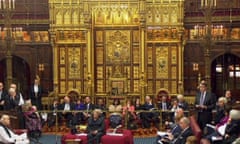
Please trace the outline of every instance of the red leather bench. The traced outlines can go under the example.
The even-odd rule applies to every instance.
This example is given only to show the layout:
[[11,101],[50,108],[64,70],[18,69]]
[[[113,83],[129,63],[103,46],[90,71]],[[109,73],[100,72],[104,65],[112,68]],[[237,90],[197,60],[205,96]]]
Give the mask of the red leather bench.
[[[102,136],[101,141],[102,144],[109,144],[114,142],[114,144],[133,144],[133,136],[131,131],[129,130],[123,130],[122,133],[124,135],[120,136],[106,135]],[[74,139],[81,139],[81,141],[79,141],[79,144],[81,143],[82,144],[87,144],[87,136],[81,135],[74,135],[70,133],[63,135],[61,141],[62,144],[66,144],[66,140],[67,141],[69,140],[74,141]]]
[[[133,144],[133,136],[131,131],[129,130],[123,130],[120,132],[124,135],[121,136],[107,135],[102,136],[101,141],[102,144],[107,144],[115,142],[113,143],[116,144]],[[87,136],[85,135],[80,135],[76,134],[76,135],[69,133],[64,135],[63,135],[61,139],[61,143],[64,144],[66,144],[66,141],[69,140],[74,141],[74,139],[81,139],[81,141],[75,143],[87,144]],[[106,131],[108,131],[109,125],[109,120],[107,119],[105,119],[105,125]]]
[[202,135],[202,131],[199,126],[196,120],[195,116],[190,116],[189,120],[190,118],[190,126],[194,135],[197,139],[198,144],[200,144],[200,142]]

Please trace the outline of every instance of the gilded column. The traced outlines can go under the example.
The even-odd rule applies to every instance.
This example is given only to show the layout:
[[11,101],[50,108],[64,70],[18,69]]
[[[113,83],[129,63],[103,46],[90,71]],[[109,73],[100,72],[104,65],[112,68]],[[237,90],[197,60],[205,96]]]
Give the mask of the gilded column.
[[86,0],[84,3],[84,22],[86,30],[87,36],[87,94],[90,96],[92,96],[94,91],[93,82],[94,82],[93,75],[93,59],[92,61],[93,57],[92,44],[92,32],[91,25],[92,27],[91,22],[91,17],[89,9],[89,4]]
[[140,72],[141,76],[140,82],[141,90],[141,101],[144,101],[144,98],[146,94],[146,85],[147,87],[146,78],[146,73],[145,68],[146,70],[145,57],[145,33],[146,23],[145,12],[146,0],[140,0],[139,3],[139,8],[140,24],[140,40],[141,38],[140,43],[140,48],[141,64],[141,74]]
[[183,39],[184,30],[185,29],[181,28],[179,30],[179,41],[180,41],[178,46],[179,48],[179,60],[178,58],[179,63],[178,70],[179,68],[178,72],[179,70],[178,81],[178,88],[177,92],[180,94],[183,94],[184,93],[183,82],[184,84],[183,74],[184,74],[183,70],[184,64],[183,64],[184,62],[183,57],[184,59],[183,55],[184,51],[184,44],[185,46],[184,42],[185,43]]
[[54,13],[55,13],[54,10],[54,2],[55,1],[51,0],[49,2],[50,19],[51,22],[50,27],[49,34],[50,32],[51,43],[53,55],[53,88],[56,94],[57,93],[59,92],[58,89],[58,52],[56,44],[55,45],[56,33],[54,27],[54,26],[56,19]]

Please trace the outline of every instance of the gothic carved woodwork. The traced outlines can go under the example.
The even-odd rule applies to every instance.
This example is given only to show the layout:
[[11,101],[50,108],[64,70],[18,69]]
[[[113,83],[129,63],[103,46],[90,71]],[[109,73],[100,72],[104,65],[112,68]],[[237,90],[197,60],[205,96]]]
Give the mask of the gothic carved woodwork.
[[181,39],[183,26],[183,1],[167,1],[163,0],[155,1],[136,0],[128,1],[93,1],[71,0],[67,1],[61,0],[50,0],[51,31],[55,31],[54,48],[57,53],[55,54],[57,67],[55,82],[58,86],[61,94],[66,92],[73,88],[79,89],[80,95],[88,93],[91,84],[94,95],[99,96],[109,95],[113,87],[119,84],[119,79],[124,80],[124,92],[130,95],[134,95],[138,96],[146,94],[155,95],[159,88],[166,88],[172,93],[177,93],[178,85],[178,81],[182,81],[182,71],[181,66],[182,60],[182,43]]
[[107,54],[106,63],[110,63],[121,62],[128,63],[130,60],[130,32],[128,31],[121,31],[117,30],[119,31],[110,31],[106,32],[106,52]]

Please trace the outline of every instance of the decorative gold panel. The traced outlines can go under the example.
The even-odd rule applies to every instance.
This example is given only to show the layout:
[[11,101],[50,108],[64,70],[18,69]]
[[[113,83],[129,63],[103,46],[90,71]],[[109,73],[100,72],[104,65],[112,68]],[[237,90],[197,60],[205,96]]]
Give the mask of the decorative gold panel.
[[160,41],[173,40],[177,40],[178,38],[178,30],[175,28],[163,28],[153,27],[149,27],[147,31],[147,40],[150,41]]
[[173,64],[177,64],[177,47],[173,46],[171,48],[171,63]]
[[68,90],[71,89],[75,88],[74,87],[74,82],[72,81],[68,81]]
[[122,62],[129,62],[130,58],[130,31],[122,31],[119,30],[115,31],[107,31],[106,34],[106,54],[107,52],[106,61],[107,63]]
[[139,88],[140,84],[139,85],[139,80],[134,80],[134,90],[132,90],[136,93],[139,92]]
[[177,92],[177,83],[176,85],[177,82],[176,81],[172,81],[171,84],[171,93],[176,94]]
[[164,81],[163,86],[163,88],[168,89],[169,89],[169,81]]
[[58,32],[57,30],[56,38],[56,42],[59,43],[64,43],[62,42],[66,43],[68,42],[75,43],[85,43],[86,41],[86,35],[85,31],[81,30],[59,30]]
[[98,43],[103,42],[103,31],[96,31],[96,42]]
[[148,57],[147,58],[147,62],[148,64],[152,64],[153,60],[152,53],[152,47],[150,45],[147,49],[147,53]]
[[133,42],[139,42],[139,31],[133,31]]
[[112,5],[111,7],[107,7],[106,4],[100,4],[92,8],[94,23],[96,25],[124,25],[129,24],[134,25],[138,24],[139,20],[138,10],[136,5],[131,5],[131,7],[128,7],[128,5]]
[[177,70],[175,66],[173,68],[172,66],[171,73],[172,73],[171,76],[172,79],[176,79],[177,77]]
[[103,67],[97,67],[97,78],[103,78]]
[[161,85],[161,81],[156,81],[156,88],[158,89],[162,87]]
[[65,64],[66,56],[65,48],[63,47],[61,47],[60,50],[60,64],[64,65]]
[[103,64],[103,60],[104,62],[103,58],[104,50],[103,52],[103,47],[97,47],[96,50],[96,60],[97,64]]
[[103,80],[98,80],[97,83],[97,91],[99,92],[103,92]]
[[65,93],[66,91],[66,82],[65,81],[61,81],[60,84],[60,93]]
[[135,66],[133,68],[133,77],[135,78],[139,78],[139,67]]
[[[180,5],[175,2],[169,2],[171,1],[165,2],[161,1],[161,3],[156,3],[152,5],[148,5],[146,9],[146,21],[148,25],[175,25],[180,24],[182,23],[183,17],[181,17],[183,12],[181,7],[178,6]],[[180,3],[179,1],[178,3]]]
[[66,79],[66,68],[65,67],[61,67],[60,70],[60,79]]
[[138,47],[134,47],[133,50],[133,62],[135,63],[139,63],[139,48]]
[[148,74],[147,72],[148,75],[147,75],[149,79],[152,79],[153,77],[153,67],[151,66],[149,66],[147,70]]
[[153,93],[153,84],[152,80],[150,81],[148,81],[147,84],[147,89],[148,93]]
[[81,81],[77,81],[76,84],[76,88],[78,88],[78,89],[81,93]]
[[81,66],[80,57],[80,48],[74,47],[72,48],[68,48],[68,56],[69,54],[68,61],[68,66],[69,78],[76,78],[80,77],[80,64]]
[[168,47],[160,47],[156,48],[156,77],[159,78],[167,78],[168,76],[168,62],[169,64],[168,59]]

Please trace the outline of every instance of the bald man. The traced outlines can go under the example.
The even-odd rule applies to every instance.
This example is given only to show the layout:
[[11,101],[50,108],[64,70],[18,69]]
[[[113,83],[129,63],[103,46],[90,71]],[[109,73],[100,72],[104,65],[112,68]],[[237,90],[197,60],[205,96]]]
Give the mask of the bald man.
[[26,133],[20,134],[22,135],[16,135],[10,128],[9,130],[10,122],[10,118],[9,116],[4,114],[4,115],[1,116],[0,123],[0,143],[8,144],[12,143],[25,144],[29,144],[29,139],[28,141],[27,135]]

